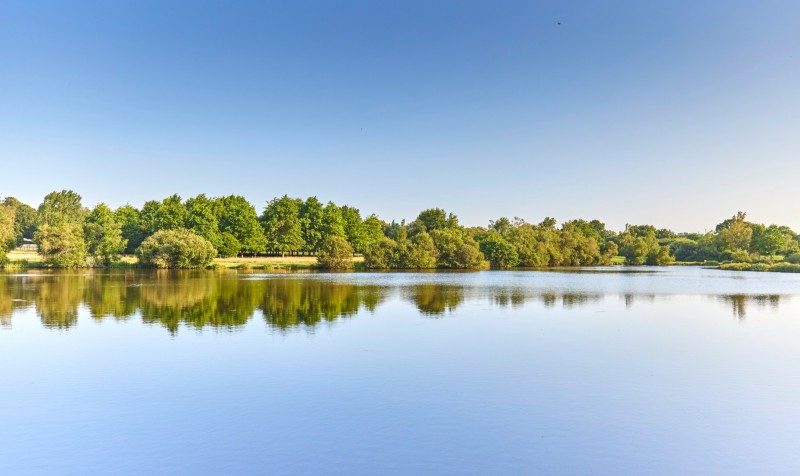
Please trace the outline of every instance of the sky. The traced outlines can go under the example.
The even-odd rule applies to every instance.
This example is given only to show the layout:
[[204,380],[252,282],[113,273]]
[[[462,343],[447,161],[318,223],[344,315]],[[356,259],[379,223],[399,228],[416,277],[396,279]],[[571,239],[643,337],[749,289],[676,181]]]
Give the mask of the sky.
[[742,209],[752,221],[800,227],[800,1],[721,1],[389,1],[52,1],[6,0],[0,3],[0,196],[14,196],[35,207],[50,190],[74,189],[88,207],[100,202],[115,206],[178,195],[244,195],[260,211],[271,198],[285,194],[351,205],[385,219],[413,219],[422,208],[440,207],[457,214],[464,225],[483,225],[503,215],[538,223],[543,217],[600,219],[613,229],[644,223],[685,231],[705,231]]

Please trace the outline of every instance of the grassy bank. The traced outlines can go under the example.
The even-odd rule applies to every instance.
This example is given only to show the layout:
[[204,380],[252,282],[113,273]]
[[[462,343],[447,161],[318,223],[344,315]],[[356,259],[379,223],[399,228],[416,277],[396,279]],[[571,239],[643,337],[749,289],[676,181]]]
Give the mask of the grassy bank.
[[769,272],[800,273],[800,264],[780,263],[773,264],[759,263],[724,263],[717,268],[722,270],[737,271]]
[[[216,258],[210,266],[214,268],[275,271],[296,270],[311,270],[317,268],[317,260],[315,256],[268,256],[266,257],[248,257]],[[46,267],[41,256],[35,250],[21,250],[17,249],[8,253],[8,263],[3,267],[8,270],[19,269],[33,269]],[[133,255],[124,255],[119,262],[111,266],[117,268],[131,268],[138,266],[138,259]],[[363,257],[357,256],[352,259],[355,264],[363,262]]]

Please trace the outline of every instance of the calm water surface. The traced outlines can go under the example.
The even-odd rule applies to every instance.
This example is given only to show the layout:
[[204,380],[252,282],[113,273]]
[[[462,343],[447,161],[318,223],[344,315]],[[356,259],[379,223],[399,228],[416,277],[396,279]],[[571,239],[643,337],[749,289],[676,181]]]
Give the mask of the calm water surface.
[[0,474],[800,474],[800,274],[738,273],[678,267],[574,272],[518,272],[272,275],[205,272],[44,273],[0,274]]

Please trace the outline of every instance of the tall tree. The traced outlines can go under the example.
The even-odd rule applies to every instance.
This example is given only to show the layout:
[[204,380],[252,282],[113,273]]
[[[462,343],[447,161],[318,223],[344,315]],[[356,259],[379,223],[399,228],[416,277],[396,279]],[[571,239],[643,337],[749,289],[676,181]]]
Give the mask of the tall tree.
[[117,221],[114,214],[108,206],[102,203],[96,206],[86,218],[84,227],[84,231],[88,253],[93,257],[96,263],[100,263],[108,265],[119,260],[121,253],[125,251],[126,241],[122,236],[122,227]]
[[14,227],[14,208],[3,205],[0,205],[0,264],[6,261],[7,253],[14,245],[16,233]]
[[175,194],[164,199],[161,204],[156,213],[157,230],[171,230],[185,228],[187,225],[188,212],[179,195]]
[[145,232],[140,221],[140,212],[134,207],[130,205],[125,205],[118,208],[115,212],[115,218],[121,229],[122,237],[126,242],[126,246],[124,252],[127,254],[133,254],[145,238]]
[[161,203],[155,200],[151,200],[145,202],[139,215],[139,219],[140,225],[143,231],[144,237],[150,236],[159,230],[159,211],[161,207]]
[[211,242],[215,249],[219,250],[222,245],[222,235],[219,230],[219,221],[215,209],[215,201],[206,197],[203,193],[186,201],[187,215],[186,225],[190,229],[196,232],[197,234]]
[[262,216],[262,221],[269,248],[274,251],[279,252],[283,256],[288,252],[293,252],[301,250],[305,244],[302,237],[302,230],[297,201],[285,195],[283,197],[274,199],[268,203]]
[[324,208],[321,202],[314,196],[307,198],[299,207],[299,215],[301,223],[302,237],[305,243],[306,249],[315,252],[321,248],[323,239],[323,224]]
[[359,210],[345,205],[341,207],[341,211],[344,224],[345,237],[355,251],[360,252],[364,249],[366,242],[365,232]]
[[46,264],[59,268],[79,267],[85,264],[87,251],[82,225],[66,222],[57,223],[53,225],[45,223],[38,228],[34,238],[39,248],[39,252],[43,257]]
[[15,241],[17,246],[21,245],[25,239],[32,239],[36,228],[37,212],[34,208],[21,202],[13,197],[6,197],[4,201],[5,206],[14,210],[14,219]]
[[220,232],[232,234],[240,244],[242,253],[254,254],[263,253],[266,249],[266,239],[255,209],[244,197],[233,195],[216,199],[219,215]]
[[43,201],[38,208],[37,221],[40,226],[46,224],[52,226],[67,223],[78,225],[82,225],[84,217],[84,211],[81,204],[81,196],[70,190],[63,190],[59,192],[52,192],[45,196]]
[[330,200],[323,210],[322,233],[324,240],[332,236],[346,237],[345,233],[344,220],[342,214],[341,208],[336,205]]

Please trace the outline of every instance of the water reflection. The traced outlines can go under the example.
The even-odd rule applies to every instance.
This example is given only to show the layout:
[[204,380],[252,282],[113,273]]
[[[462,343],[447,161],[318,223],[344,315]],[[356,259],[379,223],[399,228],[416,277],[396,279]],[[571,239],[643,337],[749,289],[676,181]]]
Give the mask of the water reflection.
[[[320,323],[353,316],[363,310],[372,311],[391,296],[399,294],[401,300],[413,304],[423,316],[440,317],[449,314],[469,301],[483,301],[500,308],[520,308],[527,303],[539,303],[544,307],[569,309],[600,305],[610,293],[566,291],[562,289],[515,286],[467,286],[450,283],[436,283],[427,278],[424,282],[376,285],[336,278],[249,275],[231,272],[186,271],[129,271],[117,273],[32,273],[16,275],[0,274],[0,326],[9,327],[16,310],[34,308],[43,326],[55,329],[68,329],[76,324],[81,311],[96,319],[126,320],[138,313],[146,324],[162,326],[173,334],[183,326],[198,329],[208,328],[231,330],[243,326],[254,316],[261,316],[268,327],[275,329],[312,328]],[[744,319],[750,306],[777,308],[784,296],[773,294],[756,295],[738,294],[710,296],[730,307],[737,318]],[[662,294],[623,292],[618,295],[627,310],[636,302],[654,303]]]
[[732,295],[721,296],[720,300],[730,305],[734,316],[741,320],[746,318],[748,306],[753,304],[762,309],[768,307],[774,310],[778,309],[782,296],[778,295],[749,295],[738,294]]

